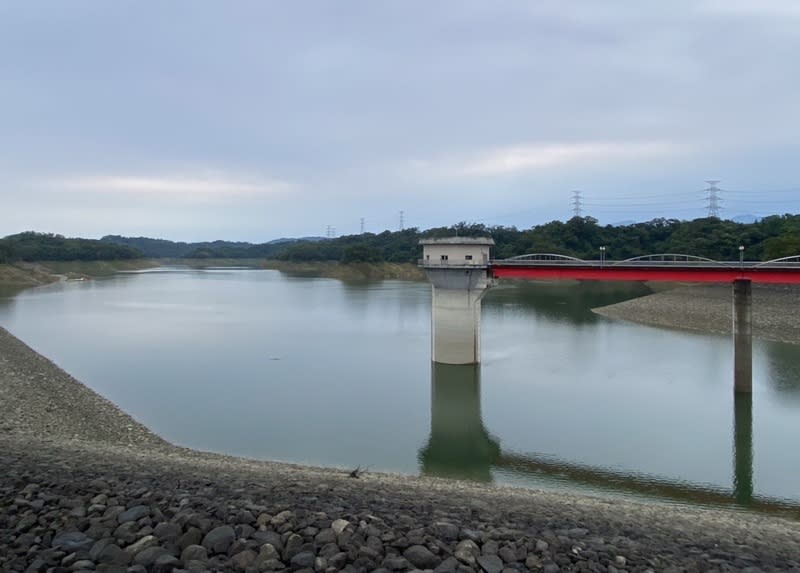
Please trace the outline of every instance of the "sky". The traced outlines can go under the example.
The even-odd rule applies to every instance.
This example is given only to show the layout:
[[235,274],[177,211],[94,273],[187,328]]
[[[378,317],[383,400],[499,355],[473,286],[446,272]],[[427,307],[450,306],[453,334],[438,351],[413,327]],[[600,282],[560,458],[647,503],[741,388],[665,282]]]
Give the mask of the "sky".
[[0,236],[28,230],[96,238],[110,233],[191,241],[222,239],[261,242],[280,237],[340,235],[415,227],[422,229],[465,221],[522,228],[574,215],[571,197],[580,190],[581,214],[610,224],[661,217],[690,219],[707,215],[707,180],[719,180],[721,217],[800,212],[800,3],[795,0],[551,1],[468,0],[252,1],[0,0]]

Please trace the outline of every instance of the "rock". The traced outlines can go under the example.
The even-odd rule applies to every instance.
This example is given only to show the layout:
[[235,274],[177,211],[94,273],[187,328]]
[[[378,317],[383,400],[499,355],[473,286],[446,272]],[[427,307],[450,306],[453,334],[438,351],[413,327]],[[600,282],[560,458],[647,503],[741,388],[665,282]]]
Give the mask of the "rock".
[[560,571],[560,567],[556,564],[552,562],[550,562],[543,565],[542,572],[545,573],[557,573]]
[[459,527],[449,522],[439,521],[433,524],[433,528],[435,535],[440,538],[446,540],[454,540],[458,538],[459,532]]
[[331,523],[331,528],[335,533],[337,535],[341,534],[347,527],[350,523],[349,521],[342,519],[337,519]]
[[334,555],[328,559],[328,563],[330,567],[337,569],[342,569],[347,561],[348,557],[347,553],[341,552]]
[[616,556],[615,557],[615,565],[622,566],[620,567],[625,567],[627,563],[627,559],[624,556],[618,555]]
[[[94,561],[98,561],[99,556],[102,551],[106,546],[114,544],[114,538],[105,538],[95,542],[89,551],[89,558]],[[61,564],[65,564],[63,560]]]
[[388,557],[382,562],[382,566],[387,569],[393,571],[403,571],[409,569],[409,562],[405,558],[397,556],[392,557]]
[[496,555],[499,549],[499,544],[496,542],[498,541],[490,540],[484,543],[481,549],[481,553],[484,555]]
[[548,542],[547,542],[543,540],[537,540],[535,545],[535,549],[537,553],[542,553],[548,550],[549,546]]
[[503,562],[508,563],[512,563],[517,561],[517,557],[516,553],[512,548],[507,546],[502,546],[498,551],[497,555],[501,558]]
[[220,553],[226,553],[235,539],[235,533],[232,527],[228,525],[224,525],[213,529],[203,538],[202,545],[208,549],[211,554]]
[[91,570],[95,570],[95,565],[94,561],[90,560],[79,560],[74,562],[70,568],[72,571]]
[[290,561],[295,555],[301,551],[301,548],[304,542],[302,537],[292,532],[287,539],[284,550],[284,555],[283,556],[286,561]]
[[[170,554],[165,554],[158,557],[153,565],[152,569],[153,573],[171,573],[181,562],[174,556]],[[128,573],[131,573],[130,568]],[[146,569],[144,569],[145,573]]]
[[165,540],[176,540],[182,535],[182,528],[177,523],[163,522],[156,525],[153,533],[157,538]]
[[477,557],[480,555],[480,549],[474,541],[467,539],[458,543],[454,555],[455,558],[462,563],[468,566],[475,566]]
[[130,563],[132,558],[132,554],[123,550],[118,546],[114,544],[106,544],[98,553],[96,559],[97,562],[117,565],[126,565]]
[[121,545],[129,545],[135,541],[139,537],[137,533],[139,530],[139,525],[134,520],[120,525],[113,531],[113,536]]
[[322,546],[327,544],[336,542],[337,534],[334,529],[330,528],[326,528],[316,534],[315,538],[315,542],[318,546]]
[[403,555],[411,564],[420,569],[431,569],[437,566],[440,561],[429,549],[421,545],[413,545],[404,551]]
[[164,548],[157,546],[153,546],[145,549],[136,554],[134,558],[134,563],[149,568],[156,562],[158,558],[164,555],[170,555],[170,553]]
[[54,549],[61,549],[67,552],[88,551],[96,541],[80,532],[67,532],[65,533],[60,533],[53,538],[51,545]]
[[195,528],[191,528],[187,531],[178,539],[177,544],[180,549],[184,549],[190,545],[199,545],[202,540],[202,533],[199,529]]
[[284,524],[294,518],[294,512],[287,510],[281,512],[276,515],[270,520],[271,524],[275,526],[279,526]]
[[453,573],[458,570],[460,564],[458,559],[454,557],[448,557],[443,561],[435,568],[434,573]]
[[188,545],[181,553],[180,559],[185,562],[188,561],[207,561],[208,557],[207,549],[203,546],[199,545]]
[[280,555],[277,549],[270,543],[266,543],[261,546],[260,551],[257,557],[257,561],[280,560]]
[[236,569],[240,571],[244,571],[256,560],[257,554],[253,551],[248,549],[235,554],[231,559],[231,561]]
[[126,551],[132,555],[136,555],[148,547],[152,547],[158,545],[158,539],[152,535],[148,535],[143,537],[134,543],[125,548]]
[[486,573],[501,573],[504,567],[503,562],[496,554],[492,554],[488,555],[482,555],[477,558],[477,562],[481,569]]
[[293,569],[301,569],[313,567],[315,556],[312,552],[308,551],[301,551],[292,557],[290,563]]
[[286,568],[285,564],[279,560],[275,559],[271,559],[263,562],[258,562],[258,571],[275,571],[282,570]]
[[149,506],[143,505],[138,505],[124,511],[117,516],[117,520],[120,524],[138,520],[143,518],[149,516],[150,512]]

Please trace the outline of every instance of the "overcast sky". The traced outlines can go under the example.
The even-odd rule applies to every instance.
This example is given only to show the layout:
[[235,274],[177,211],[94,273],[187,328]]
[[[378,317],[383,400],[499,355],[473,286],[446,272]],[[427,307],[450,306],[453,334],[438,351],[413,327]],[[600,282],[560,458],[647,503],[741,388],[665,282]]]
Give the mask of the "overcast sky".
[[364,1],[13,1],[0,0],[0,236],[31,229],[94,238],[110,233],[184,240],[222,239],[260,241],[289,236],[359,233],[362,217],[367,232],[398,228],[402,209],[406,226],[425,228],[465,221],[526,227],[571,216],[571,191],[582,191],[584,213],[606,223],[659,217],[694,218],[704,215],[704,179],[721,179],[723,216],[800,212],[800,1],[730,0],[596,2],[471,0]]

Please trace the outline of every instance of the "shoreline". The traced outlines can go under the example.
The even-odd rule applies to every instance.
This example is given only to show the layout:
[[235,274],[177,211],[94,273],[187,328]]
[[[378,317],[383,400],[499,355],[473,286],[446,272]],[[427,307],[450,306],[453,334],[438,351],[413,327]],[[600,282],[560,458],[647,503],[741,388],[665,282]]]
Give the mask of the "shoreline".
[[0,426],[0,534],[0,569],[9,571],[40,570],[64,566],[64,570],[167,571],[178,568],[194,571],[345,570],[354,571],[427,569],[500,573],[505,567],[517,570],[679,571],[689,567],[776,570],[800,568],[800,522],[751,512],[683,507],[478,484],[460,481],[369,472],[354,480],[346,471],[251,460],[172,446],[4,330],[0,328],[0,395],[6,414]]

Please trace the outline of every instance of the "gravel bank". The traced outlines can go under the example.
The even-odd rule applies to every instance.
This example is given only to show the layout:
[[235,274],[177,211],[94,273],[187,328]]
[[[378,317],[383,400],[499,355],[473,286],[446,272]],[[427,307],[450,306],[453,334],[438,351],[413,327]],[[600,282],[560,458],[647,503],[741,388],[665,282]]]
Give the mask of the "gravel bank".
[[[732,288],[728,285],[697,285],[682,287],[595,309],[592,311],[610,318],[621,319],[644,324],[722,334],[732,334]],[[787,285],[757,285],[753,286],[753,335],[761,339],[800,344],[800,287]]]
[[750,513],[680,508],[477,485],[462,482],[367,473],[355,480],[342,471],[252,461],[172,447],[0,328],[0,395],[4,408],[0,446],[0,571],[304,571],[390,571],[423,570],[497,573],[519,571],[764,571],[800,570],[800,522]]

